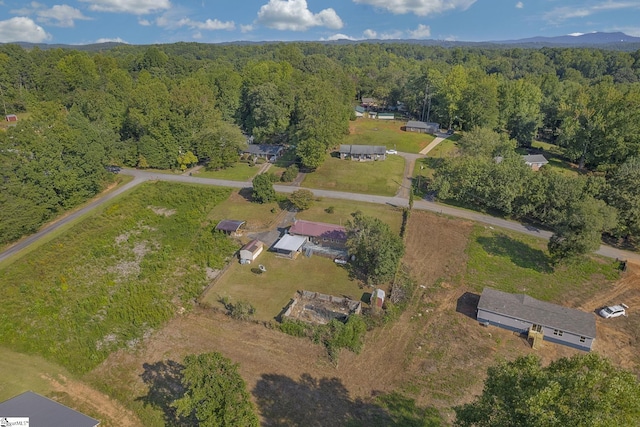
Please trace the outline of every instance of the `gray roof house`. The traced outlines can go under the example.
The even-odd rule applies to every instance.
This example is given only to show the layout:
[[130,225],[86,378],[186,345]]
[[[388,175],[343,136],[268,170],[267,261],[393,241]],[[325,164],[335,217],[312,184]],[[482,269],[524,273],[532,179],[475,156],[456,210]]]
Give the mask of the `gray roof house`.
[[271,162],[275,162],[282,154],[284,150],[284,147],[280,145],[258,144],[248,144],[246,149],[242,153],[253,157],[264,158]]
[[404,127],[404,131],[410,132],[427,133],[434,134],[439,131],[440,127],[438,123],[417,121],[408,121]]
[[543,166],[549,163],[547,159],[543,155],[539,154],[530,154],[528,155],[523,155],[522,157],[526,164],[533,170],[539,170]]
[[386,146],[360,145],[340,145],[339,152],[341,159],[349,158],[353,160],[358,160],[362,161],[367,160],[382,160],[386,159]]
[[538,300],[523,294],[511,294],[485,287],[480,298],[477,309],[477,320],[483,324],[496,326],[521,333],[528,333],[532,328],[542,334],[544,340],[561,344],[585,351],[590,351],[596,336],[596,326],[594,314]]
[[68,407],[31,391],[27,391],[4,402],[0,403],[0,419],[10,418],[28,418],[28,425],[31,427],[47,427],[54,426],[77,427],[95,427],[99,425],[99,421],[87,416]]

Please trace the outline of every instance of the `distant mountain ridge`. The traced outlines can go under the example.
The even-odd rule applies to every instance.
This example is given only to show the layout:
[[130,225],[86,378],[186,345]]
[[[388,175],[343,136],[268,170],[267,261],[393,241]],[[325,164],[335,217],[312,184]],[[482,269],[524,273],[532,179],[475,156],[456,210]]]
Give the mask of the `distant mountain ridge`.
[[[640,50],[640,37],[630,36],[621,32],[595,32],[578,35],[542,36],[512,40],[475,42],[428,39],[369,39],[357,40],[345,39],[318,41],[236,41],[217,43],[223,45],[253,45],[283,43],[311,43],[334,44],[358,44],[362,43],[377,44],[402,43],[426,46],[438,46],[447,48],[456,47],[481,47],[486,48],[515,47],[530,48],[553,47],[587,47],[614,50],[631,51]],[[126,46],[126,43],[111,42],[82,45],[48,44],[42,43],[14,42],[1,44],[16,44],[26,49],[37,47],[41,49],[53,49],[58,48],[91,51],[98,51],[107,50],[119,46]],[[143,45],[131,45],[135,46],[145,46]]]
[[613,44],[622,43],[640,43],[640,37],[629,36],[621,32],[595,32],[593,33],[587,33],[579,35],[568,35],[548,37],[539,36],[530,38],[502,41],[494,41],[490,43],[503,44],[535,44],[554,45],[577,46],[588,46]]

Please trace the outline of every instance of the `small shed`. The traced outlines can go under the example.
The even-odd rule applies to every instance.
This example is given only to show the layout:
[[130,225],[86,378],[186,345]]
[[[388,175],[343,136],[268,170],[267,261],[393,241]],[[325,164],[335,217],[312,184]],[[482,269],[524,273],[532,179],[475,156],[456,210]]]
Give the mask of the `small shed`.
[[262,253],[264,246],[263,242],[255,239],[241,247],[239,255],[241,264],[249,264],[253,261]]
[[530,154],[528,155],[523,155],[522,157],[524,161],[532,170],[537,171],[543,166],[549,163],[547,159],[543,155],[539,154]]
[[408,121],[403,129],[408,132],[427,133],[434,134],[439,131],[440,127],[438,123],[417,121]]
[[6,121],[9,122],[16,122],[18,121],[18,117],[14,114],[9,114],[5,116]]
[[386,146],[360,145],[340,145],[339,152],[341,159],[349,158],[353,160],[363,161],[370,160],[386,160]]
[[365,112],[365,111],[364,107],[360,106],[357,106],[354,108],[355,112],[355,116],[358,117],[363,117]]
[[294,236],[289,234],[285,234],[273,247],[276,252],[287,257],[294,259],[302,250],[303,246],[307,240],[305,236]]
[[[99,425],[99,421],[52,400],[31,391],[27,391],[10,399],[0,403],[0,425],[14,426],[23,425],[28,425],[33,427],[42,426],[62,426],[85,427],[95,427]],[[6,420],[8,424],[1,423]],[[24,422],[19,424],[20,420]]]
[[280,145],[262,144],[249,144],[242,154],[248,155],[255,158],[262,158],[266,159],[271,162],[275,162],[279,158],[281,157],[284,150],[284,147]]
[[393,113],[378,113],[377,118],[380,120],[395,120],[395,114]]
[[525,334],[531,335],[530,331],[540,335],[544,340],[561,344],[585,351],[590,351],[596,336],[596,324],[594,315],[583,311],[537,300],[525,294],[512,294],[485,287],[480,298],[477,309],[477,320],[482,324],[495,326]]
[[373,290],[373,291],[370,298],[370,303],[372,307],[382,308],[386,295],[384,290],[377,288]]
[[232,220],[226,219],[221,221],[216,225],[215,230],[220,231],[233,236],[237,236],[241,235],[241,227],[247,222],[240,220]]
[[303,236],[316,245],[337,248],[344,248],[347,240],[347,235],[345,227],[333,224],[300,220],[296,220],[289,230],[288,233],[292,235]]

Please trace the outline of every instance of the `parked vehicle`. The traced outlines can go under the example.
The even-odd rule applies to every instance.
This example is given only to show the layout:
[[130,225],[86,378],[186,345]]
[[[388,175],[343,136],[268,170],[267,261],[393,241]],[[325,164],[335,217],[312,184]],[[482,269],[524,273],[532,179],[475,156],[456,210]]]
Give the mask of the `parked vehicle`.
[[624,304],[620,304],[618,305],[614,305],[605,307],[601,309],[598,313],[601,317],[606,318],[612,318],[622,316],[626,316],[626,310],[628,306]]

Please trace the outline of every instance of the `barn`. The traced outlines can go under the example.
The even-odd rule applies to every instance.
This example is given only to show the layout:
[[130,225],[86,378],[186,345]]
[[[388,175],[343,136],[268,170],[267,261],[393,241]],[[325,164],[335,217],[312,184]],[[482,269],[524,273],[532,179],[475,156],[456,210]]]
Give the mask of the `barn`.
[[524,294],[511,294],[488,288],[484,288],[477,307],[477,320],[482,324],[496,326],[521,333],[540,336],[546,341],[557,343],[585,351],[590,351],[596,336],[596,324],[594,314],[538,300]]

